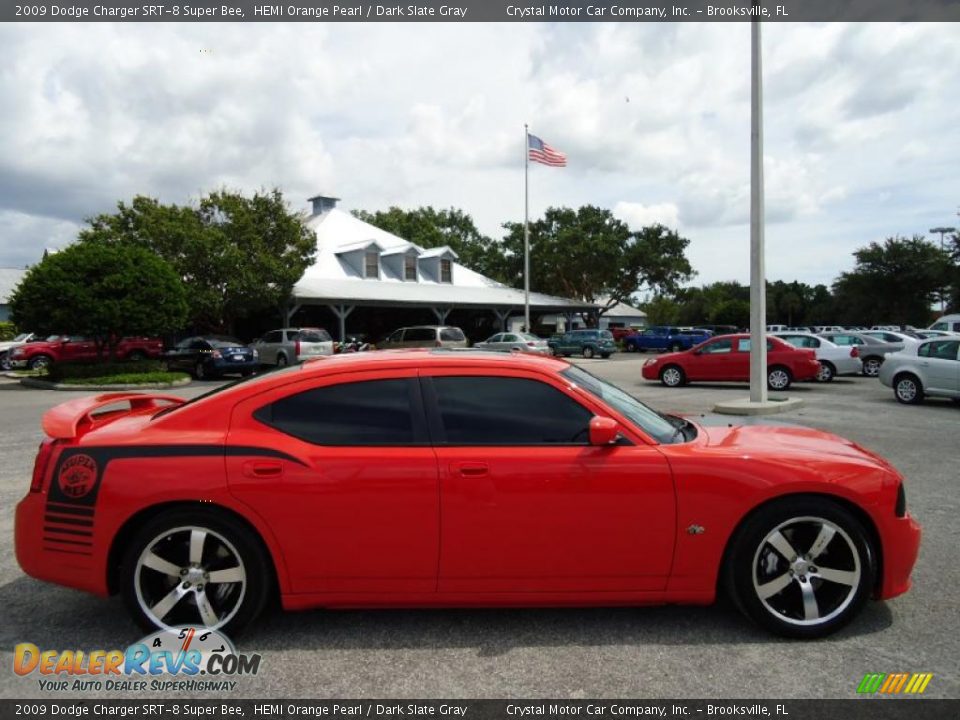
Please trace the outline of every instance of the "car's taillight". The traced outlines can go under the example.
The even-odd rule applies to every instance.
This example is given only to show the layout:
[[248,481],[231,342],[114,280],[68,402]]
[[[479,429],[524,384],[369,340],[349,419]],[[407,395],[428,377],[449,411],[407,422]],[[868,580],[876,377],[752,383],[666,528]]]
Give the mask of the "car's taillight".
[[531,341],[527,341],[527,346],[532,347],[536,347],[536,343]]
[[213,350],[211,354],[211,356],[215,359],[221,359],[222,355],[220,351],[218,350]]
[[295,355],[299,357],[299,356],[301,352],[301,343],[299,339],[298,338],[295,342]]
[[40,444],[35,460],[30,488],[30,492],[40,492],[42,488],[44,478],[57,440],[52,438],[45,438]]
[[850,352],[850,357],[853,358],[858,358],[859,356],[859,351],[857,346],[852,346]]

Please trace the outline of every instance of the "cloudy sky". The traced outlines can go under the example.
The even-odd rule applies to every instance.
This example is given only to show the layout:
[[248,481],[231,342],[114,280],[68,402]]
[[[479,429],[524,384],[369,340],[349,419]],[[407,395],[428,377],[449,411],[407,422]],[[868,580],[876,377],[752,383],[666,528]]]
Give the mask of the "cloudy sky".
[[[139,193],[182,204],[220,186],[248,191],[277,185],[298,210],[313,193],[333,194],[345,209],[432,206],[464,208],[487,235],[501,237],[500,224],[523,219],[523,124],[569,156],[567,169],[531,165],[531,217],[552,205],[600,204],[636,228],[655,220],[676,228],[692,241],[689,254],[702,282],[749,279],[749,24],[302,24],[93,24],[3,25],[0,35],[0,267],[37,262],[44,249],[70,243],[85,219]],[[766,24],[764,44],[768,277],[826,283],[851,266],[853,249],[888,236],[920,234],[937,225],[960,225],[960,45],[951,24]]]

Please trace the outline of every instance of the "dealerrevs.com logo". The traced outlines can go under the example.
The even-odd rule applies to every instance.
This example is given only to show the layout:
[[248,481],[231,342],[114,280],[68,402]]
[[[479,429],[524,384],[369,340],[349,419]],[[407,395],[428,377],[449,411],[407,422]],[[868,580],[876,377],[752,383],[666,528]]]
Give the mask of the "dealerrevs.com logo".
[[933,677],[932,673],[869,673],[864,676],[856,690],[857,694],[923,694]]
[[261,654],[238,654],[229,638],[217,631],[199,627],[179,627],[166,629],[147,636],[124,650],[42,650],[34,643],[19,643],[14,648],[14,673],[24,677],[36,675],[40,690],[52,692],[98,691],[142,692],[147,691],[195,691],[226,692],[234,690],[238,684],[234,677],[257,675],[261,661]]

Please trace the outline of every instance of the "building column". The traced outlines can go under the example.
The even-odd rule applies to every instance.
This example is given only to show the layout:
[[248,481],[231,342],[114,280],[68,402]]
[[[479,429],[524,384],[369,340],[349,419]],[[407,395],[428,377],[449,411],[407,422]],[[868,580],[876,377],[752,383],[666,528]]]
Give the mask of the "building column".
[[500,327],[500,332],[505,332],[508,330],[507,321],[512,311],[511,309],[499,310],[496,308],[492,308],[492,311],[497,319]]
[[287,306],[284,317],[286,327],[289,327],[291,325],[293,316],[297,313],[302,306],[301,304],[291,304]]
[[339,330],[340,342],[345,342],[346,338],[345,331],[345,321],[355,308],[355,306],[349,305],[330,305],[329,307],[339,320]]
[[439,325],[445,325],[448,316],[452,309],[453,308],[447,307],[433,307],[431,308],[437,319]]

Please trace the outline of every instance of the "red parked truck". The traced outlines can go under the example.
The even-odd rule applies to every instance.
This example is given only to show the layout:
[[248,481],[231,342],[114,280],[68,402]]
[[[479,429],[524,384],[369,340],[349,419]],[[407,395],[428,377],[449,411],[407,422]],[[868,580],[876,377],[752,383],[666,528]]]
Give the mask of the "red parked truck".
[[[98,360],[98,350],[94,339],[76,335],[54,335],[41,342],[34,342],[12,349],[10,357],[10,365],[15,368],[41,369],[57,362],[90,362]],[[121,360],[155,359],[161,356],[163,349],[163,341],[157,338],[125,337],[116,346],[114,358]]]

